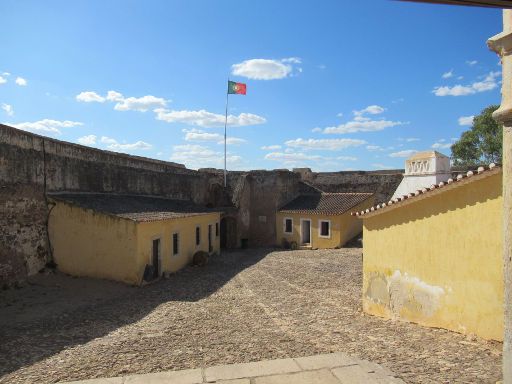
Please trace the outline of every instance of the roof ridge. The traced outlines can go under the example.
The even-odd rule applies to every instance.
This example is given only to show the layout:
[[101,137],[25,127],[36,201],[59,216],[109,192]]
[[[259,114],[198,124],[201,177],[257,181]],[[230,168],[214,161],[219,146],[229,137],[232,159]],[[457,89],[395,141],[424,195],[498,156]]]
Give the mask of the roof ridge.
[[402,202],[406,200],[420,196],[455,183],[467,180],[468,178],[475,177],[482,175],[489,175],[493,171],[501,170],[502,168],[494,163],[490,163],[487,170],[481,166],[477,168],[476,175],[474,171],[469,171],[465,174],[461,173],[457,175],[456,179],[451,178],[444,182],[440,182],[437,184],[433,184],[429,187],[422,188],[410,193],[385,202],[373,206],[365,210],[356,212],[351,212],[351,216],[362,216]]

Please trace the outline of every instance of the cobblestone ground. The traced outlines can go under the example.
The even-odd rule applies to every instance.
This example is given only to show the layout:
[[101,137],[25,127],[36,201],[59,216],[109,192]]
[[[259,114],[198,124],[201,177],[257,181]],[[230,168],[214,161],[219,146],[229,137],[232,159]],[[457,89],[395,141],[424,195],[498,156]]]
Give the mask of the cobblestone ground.
[[278,358],[303,356],[334,351],[342,351],[386,366],[407,382],[416,383],[495,383],[500,377],[501,343],[490,342],[439,329],[424,328],[411,323],[387,321],[361,313],[361,249],[343,249],[315,251],[279,251],[251,250],[226,253],[203,267],[189,267],[170,278],[142,288],[128,287],[120,284],[89,279],[75,279],[60,275],[40,276],[22,289],[0,292],[0,383],[40,383],[113,376]]

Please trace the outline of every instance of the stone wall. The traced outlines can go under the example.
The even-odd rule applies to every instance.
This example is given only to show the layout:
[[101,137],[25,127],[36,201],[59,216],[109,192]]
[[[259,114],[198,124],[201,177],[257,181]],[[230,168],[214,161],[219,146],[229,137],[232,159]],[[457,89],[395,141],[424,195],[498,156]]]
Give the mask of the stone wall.
[[378,171],[346,171],[334,172],[312,173],[307,175],[305,180],[310,182],[311,184],[325,192],[371,192],[376,194],[376,203],[387,202],[391,197],[403,178],[403,170]]
[[179,164],[101,150],[39,136],[0,124],[0,286],[14,282],[39,271],[51,258],[47,238],[46,224],[49,207],[46,202],[45,192],[70,191],[155,195],[181,199],[189,199],[209,207],[220,207],[230,217],[236,221],[236,238],[233,244],[241,245],[241,239],[248,239],[249,246],[271,246],[275,244],[275,214],[277,209],[297,196],[304,188],[303,180],[327,192],[377,192],[377,201],[384,201],[389,198],[402,178],[402,171],[376,172],[348,172],[314,173],[308,169],[292,172],[286,170],[235,172],[228,173],[228,187],[223,188],[223,171],[212,169],[190,170]]
[[186,169],[183,165],[105,151],[43,137],[15,129],[4,125],[0,125],[0,286],[14,282],[39,271],[50,258],[47,240],[46,222],[49,208],[45,200],[45,192],[66,191],[107,192],[165,196],[183,199],[191,199],[200,204],[208,203],[210,185],[208,180],[196,171]]

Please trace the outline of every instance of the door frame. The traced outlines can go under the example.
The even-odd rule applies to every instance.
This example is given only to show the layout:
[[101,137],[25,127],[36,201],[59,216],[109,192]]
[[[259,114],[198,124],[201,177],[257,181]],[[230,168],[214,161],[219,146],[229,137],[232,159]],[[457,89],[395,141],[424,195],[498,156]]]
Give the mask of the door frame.
[[[305,219],[301,218],[300,221],[300,245],[308,245],[312,246],[312,220],[310,219]],[[305,243],[303,240],[303,229],[304,224],[302,223],[307,222],[305,221],[309,222],[309,237],[310,241],[309,243]]]

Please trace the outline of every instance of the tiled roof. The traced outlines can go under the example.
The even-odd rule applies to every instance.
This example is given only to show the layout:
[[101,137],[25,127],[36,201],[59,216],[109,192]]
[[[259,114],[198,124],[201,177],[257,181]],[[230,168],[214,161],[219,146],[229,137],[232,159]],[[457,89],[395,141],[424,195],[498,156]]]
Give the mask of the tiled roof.
[[148,196],[87,193],[55,193],[48,196],[57,201],[63,201],[83,208],[110,215],[139,222],[145,222],[165,220],[202,215],[218,211],[199,206],[190,201]]
[[449,157],[437,151],[423,151],[421,152],[417,152],[408,158],[408,160],[414,160],[427,158],[438,157],[444,158],[448,158]]
[[372,216],[389,211],[397,207],[403,206],[420,199],[430,197],[443,192],[493,175],[502,172],[501,168],[492,163],[486,170],[484,167],[479,167],[476,173],[472,171],[469,171],[465,174],[460,174],[454,179],[450,178],[445,182],[440,182],[438,185],[434,184],[429,187],[398,197],[385,203],[379,204],[360,212],[352,212],[351,215],[363,217]]
[[340,214],[348,211],[352,208],[373,196],[373,193],[318,193],[316,194],[303,194],[281,208],[278,212],[289,213],[324,214]]

